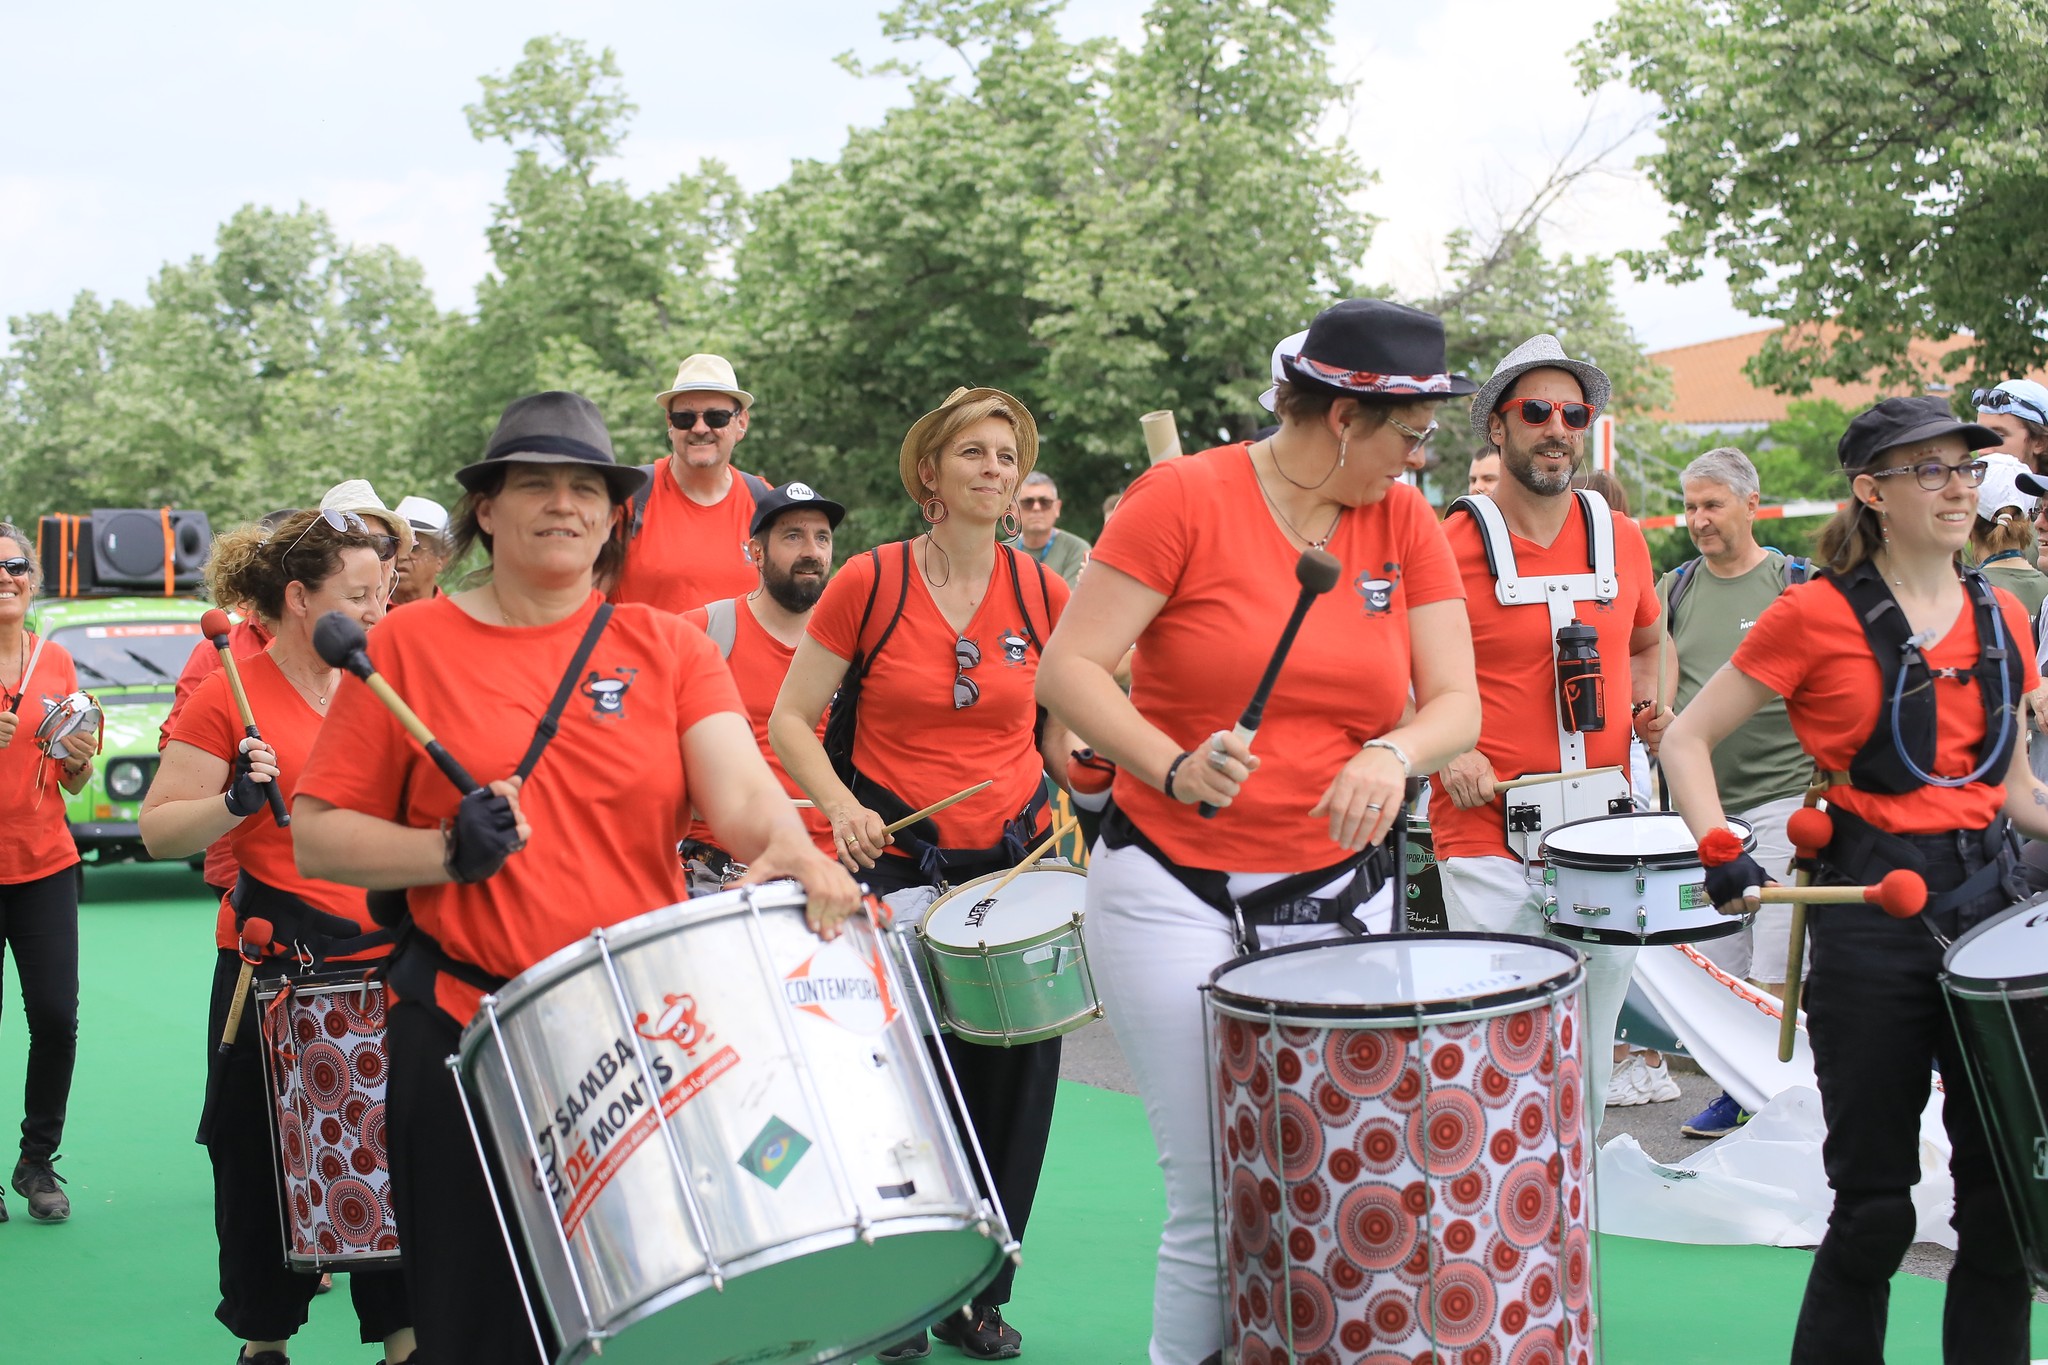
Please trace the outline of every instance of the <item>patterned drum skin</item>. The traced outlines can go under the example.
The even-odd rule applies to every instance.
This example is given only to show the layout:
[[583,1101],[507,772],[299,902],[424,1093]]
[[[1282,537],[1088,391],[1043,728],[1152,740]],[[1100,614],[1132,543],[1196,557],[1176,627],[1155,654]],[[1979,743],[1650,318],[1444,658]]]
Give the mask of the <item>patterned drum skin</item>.
[[1584,1112],[1580,959],[1563,945],[1507,936],[1429,934],[1312,944],[1244,957],[1217,969],[1210,987],[1227,1338],[1242,1365],[1406,1365],[1431,1360],[1469,1365],[1596,1365],[1589,1145]]
[[297,1270],[361,1269],[398,1264],[400,1249],[391,1204],[385,1136],[385,991],[382,981],[365,981],[361,973],[331,973],[259,982],[255,992],[272,1104],[271,1118],[279,1159],[281,1205],[288,1264]]

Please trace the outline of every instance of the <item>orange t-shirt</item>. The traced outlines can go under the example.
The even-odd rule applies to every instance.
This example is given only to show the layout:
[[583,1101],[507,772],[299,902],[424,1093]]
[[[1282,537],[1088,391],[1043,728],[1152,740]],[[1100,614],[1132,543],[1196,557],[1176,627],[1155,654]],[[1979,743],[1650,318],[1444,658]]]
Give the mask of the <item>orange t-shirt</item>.
[[[203,639],[194,648],[175,685],[174,700],[160,727],[159,750],[170,742],[185,705],[203,680],[221,669],[219,654],[211,641]],[[272,636],[253,618],[235,622],[229,630],[229,648],[237,663],[265,652]],[[232,888],[237,866],[226,835],[207,847],[203,877],[209,885]],[[232,912],[224,908],[222,913],[225,926],[216,931],[229,939],[225,946],[233,946]]]
[[[1071,592],[1057,573],[1041,572],[1030,558],[997,550],[994,570],[980,606],[964,630],[955,633],[936,603],[913,556],[902,615],[862,683],[853,754],[854,766],[916,811],[988,779],[992,787],[933,816],[942,848],[982,849],[1001,840],[1004,825],[1030,803],[1044,778],[1035,738],[1037,650],[1031,646],[1018,594],[1028,603],[1030,624],[1042,639],[1063,610]],[[876,581],[875,558],[856,555],[833,577],[813,613],[807,633],[836,656],[847,661],[858,651],[861,619]],[[901,579],[899,557],[910,548],[898,541],[879,551],[886,582],[877,590],[866,639],[871,648],[887,625]],[[970,706],[955,708],[956,676],[972,681],[979,698]],[[964,640],[979,650],[980,663],[959,670],[957,645]]]
[[[1554,637],[1547,608],[1541,603],[1509,607],[1499,604],[1476,518],[1462,512],[1443,523],[1446,539],[1464,577],[1483,720],[1478,750],[1489,760],[1499,781],[1528,774],[1560,771]],[[1638,526],[1619,513],[1612,513],[1619,595],[1613,603],[1580,602],[1574,619],[1595,628],[1607,719],[1604,730],[1584,734],[1587,766],[1627,765],[1631,733],[1630,637],[1634,629],[1655,623],[1661,610],[1646,542]],[[1428,812],[1436,857],[1513,856],[1505,842],[1504,800],[1461,811],[1449,800],[1438,775]],[[1519,571],[1526,576],[1575,575],[1589,572],[1586,525],[1575,500],[1556,539],[1547,547],[1511,536]]]
[[[513,976],[592,931],[687,898],[675,844],[687,827],[689,807],[679,737],[714,712],[744,713],[730,674],[703,632],[651,607],[619,606],[595,647],[551,744],[520,792],[532,838],[495,875],[479,883],[420,886],[408,892],[411,914],[449,953],[499,976]],[[480,784],[514,773],[601,599],[594,591],[584,608],[549,626],[517,628],[480,623],[449,598],[421,602],[389,616],[369,633],[369,654],[381,674]],[[460,794],[362,682],[345,678],[298,786],[299,794],[412,827],[432,829],[456,814]],[[472,1016],[480,993],[442,975],[437,1003],[460,1022]]]
[[[233,864],[267,885],[294,896],[316,909],[353,920],[365,934],[374,930],[363,889],[302,877],[297,870],[290,828],[276,826],[267,805],[239,822],[227,835]],[[322,724],[322,716],[308,704],[266,651],[237,661],[245,692],[265,743],[277,754],[282,788],[288,807]],[[188,697],[170,739],[192,746],[233,766],[245,731],[225,673],[217,667]],[[230,950],[237,946],[233,912],[225,904],[216,928],[216,946]],[[362,956],[381,957],[389,951],[381,947]]]
[[[775,777],[793,798],[804,798],[805,793],[785,771],[769,740],[768,721],[795,652],[762,627],[743,596],[734,600],[735,628],[731,653],[726,660],[753,729],[755,740]],[[829,854],[834,853],[830,823],[822,813],[808,806],[797,811],[819,849]],[[717,846],[710,824],[699,818],[693,822],[688,837]],[[682,614],[685,621],[702,629],[707,622],[707,608],[697,608]],[[822,741],[825,725],[821,720],[817,733]]]
[[[1232,803],[1211,821],[1125,770],[1118,773],[1113,794],[1120,809],[1173,860],[1186,866],[1237,872],[1294,872],[1332,865],[1350,852],[1329,839],[1327,820],[1308,816],[1330,783],[1365,741],[1395,728],[1410,694],[1409,609],[1461,596],[1463,590],[1431,508],[1415,489],[1397,483],[1382,502],[1345,512],[1325,548],[1345,566],[1337,587],[1314,601],[1270,695],[1253,749],[1263,761]],[[1183,748],[1198,748],[1213,731],[1232,729],[1252,695],[1301,591],[1294,572],[1301,555],[1266,510],[1246,444],[1234,444],[1153,466],[1129,489],[1093,550],[1092,561],[1109,565],[1169,599],[1137,640],[1130,696],[1142,714]]]
[[[1786,698],[1788,717],[1802,746],[1825,770],[1846,771],[1881,717],[1881,674],[1851,605],[1832,583],[1814,581],[1792,586],[1762,613],[1731,659],[1736,669]],[[1929,786],[1904,794],[1871,793],[1848,786],[1830,787],[1825,798],[1878,827],[1901,835],[1983,828],[1998,814],[2006,799],[2002,768],[1987,779],[1953,789]],[[1934,773],[1957,777],[1976,769],[1978,747],[1985,737],[1984,710],[1973,683],[1935,679],[1937,726]],[[1946,633],[1925,653],[1930,669],[1972,669],[1980,655],[1972,607],[1966,604]],[[1995,591],[2011,646],[2024,657],[2028,691],[2039,681],[2026,613],[2012,594],[1999,587]]]
[[756,502],[745,478],[735,468],[726,496],[711,506],[700,505],[682,492],[667,460],[656,465],[640,531],[627,550],[624,567],[609,599],[617,603],[642,603],[664,611],[679,613],[727,597],[744,596],[758,584],[758,571],[746,552]]
[[[57,701],[78,689],[73,659],[61,645],[49,643],[36,663],[17,711],[18,725],[11,743],[0,751],[0,810],[6,811],[6,836],[0,839],[0,886],[46,878],[81,861],[70,832],[59,761],[45,757],[33,738],[46,713],[43,700]],[[35,653],[36,637],[25,632],[26,653]],[[0,692],[0,707],[14,699],[12,692]]]

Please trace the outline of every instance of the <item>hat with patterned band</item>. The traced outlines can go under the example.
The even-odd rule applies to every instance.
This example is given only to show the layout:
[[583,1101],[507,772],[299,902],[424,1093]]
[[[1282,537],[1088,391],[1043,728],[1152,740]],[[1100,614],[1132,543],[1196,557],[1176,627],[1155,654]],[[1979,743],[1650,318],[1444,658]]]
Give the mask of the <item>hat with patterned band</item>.
[[1448,372],[1443,324],[1435,315],[1384,300],[1353,298],[1318,313],[1295,352],[1279,357],[1287,382],[1345,397],[1399,399],[1448,398],[1473,393],[1477,387],[1471,380]]

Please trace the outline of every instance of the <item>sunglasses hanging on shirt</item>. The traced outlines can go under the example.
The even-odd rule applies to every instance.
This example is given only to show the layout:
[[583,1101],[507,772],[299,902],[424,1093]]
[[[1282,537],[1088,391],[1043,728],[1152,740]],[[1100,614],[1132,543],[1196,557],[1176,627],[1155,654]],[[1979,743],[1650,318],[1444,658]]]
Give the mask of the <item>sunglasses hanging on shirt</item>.
[[977,703],[980,695],[978,686],[973,679],[966,676],[967,671],[979,665],[982,658],[980,649],[974,641],[962,638],[956,640],[956,674],[953,699],[955,709],[965,709]]

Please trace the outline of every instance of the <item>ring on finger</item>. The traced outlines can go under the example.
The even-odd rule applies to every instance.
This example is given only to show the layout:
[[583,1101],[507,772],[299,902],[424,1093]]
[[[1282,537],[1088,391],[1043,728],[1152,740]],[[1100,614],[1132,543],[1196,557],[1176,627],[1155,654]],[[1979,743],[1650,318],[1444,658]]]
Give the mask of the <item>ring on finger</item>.
[[1214,769],[1221,771],[1225,769],[1229,761],[1229,755],[1220,749],[1212,749],[1208,756],[1208,763]]
[[1366,807],[1369,811],[1378,812],[1382,810],[1383,806],[1378,803],[1368,803]]

